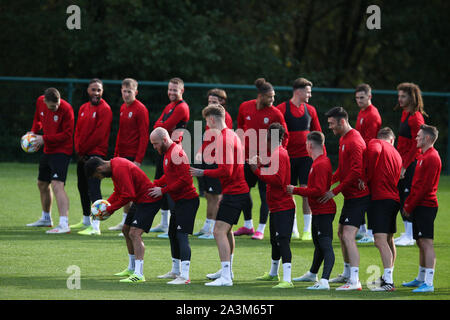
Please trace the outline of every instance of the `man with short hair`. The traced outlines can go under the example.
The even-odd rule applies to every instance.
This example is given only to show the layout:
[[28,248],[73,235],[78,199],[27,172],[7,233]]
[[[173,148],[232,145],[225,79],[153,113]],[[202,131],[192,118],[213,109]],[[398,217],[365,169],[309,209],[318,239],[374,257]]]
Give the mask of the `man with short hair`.
[[100,235],[100,221],[95,219],[91,221],[90,216],[91,208],[91,204],[97,200],[102,198],[99,179],[86,177],[84,167],[87,160],[94,156],[100,157],[104,159],[107,155],[112,119],[112,112],[110,107],[106,101],[102,99],[103,89],[103,82],[99,79],[95,78],[90,81],[87,90],[89,101],[81,106],[78,113],[78,118],[75,130],[74,141],[74,145],[78,160],[77,167],[78,187],[83,213],[83,219],[77,224],[69,226],[72,229],[77,229],[84,228],[77,233],[84,235]]
[[384,269],[384,274],[371,290],[374,291],[394,291],[393,272],[396,255],[396,250],[393,236],[396,231],[396,218],[400,205],[400,200],[397,187],[400,176],[402,164],[402,160],[400,155],[394,146],[395,135],[391,129],[387,127],[380,129],[376,139],[372,139],[368,144],[365,157],[365,168],[367,177],[367,181],[371,195],[371,202],[367,213],[369,228],[373,230],[375,246],[378,248]]
[[[355,129],[359,131],[367,146],[371,140],[377,138],[378,131],[381,128],[382,120],[377,108],[371,103],[372,95],[372,88],[367,84],[364,83],[357,86],[355,90],[355,100],[360,110],[357,117]],[[375,242],[371,228],[367,229],[365,223],[362,224],[357,234],[358,243],[368,243]]]
[[193,232],[195,218],[199,205],[199,196],[193,183],[193,179],[189,172],[190,167],[188,158],[181,145],[172,141],[166,129],[159,127],[152,131],[150,138],[150,142],[160,155],[164,155],[163,162],[163,166],[164,174],[158,179],[154,181],[155,187],[150,189],[150,196],[159,197],[165,194],[169,194],[174,203],[168,229],[168,234],[170,241],[172,260],[172,270],[165,274],[157,277],[164,279],[174,279],[167,284],[181,285],[190,283],[189,273],[191,256],[191,249],[189,243],[188,235]]
[[403,286],[410,287],[418,287],[411,292],[434,292],[433,280],[435,271],[436,256],[433,243],[434,235],[434,221],[437,215],[438,207],[437,192],[442,165],[438,151],[434,148],[434,144],[438,137],[438,131],[435,127],[422,124],[416,138],[417,144],[417,148],[421,149],[421,153],[418,157],[410,194],[406,200],[402,210],[403,214],[412,219],[414,237],[419,248],[419,274],[413,281],[403,284]]
[[86,177],[94,177],[98,179],[111,178],[114,185],[114,192],[107,200],[110,204],[106,209],[106,216],[111,215],[116,211],[128,203],[133,203],[127,216],[122,229],[126,242],[129,258],[129,264],[127,268],[121,272],[115,274],[115,276],[124,277],[120,282],[135,283],[145,282],[144,269],[144,262],[145,248],[142,236],[143,232],[148,233],[156,214],[160,208],[161,204],[161,197],[152,197],[148,195],[148,189],[154,186],[143,171],[133,162],[127,159],[119,157],[106,161],[98,157],[91,157],[85,164]]
[[359,265],[360,259],[358,249],[356,245],[355,237],[370,202],[370,197],[368,188],[360,189],[360,183],[366,184],[366,180],[363,168],[363,155],[366,149],[366,145],[359,132],[351,127],[348,121],[348,113],[341,107],[335,107],[328,111],[326,115],[329,127],[336,136],[340,136],[339,145],[339,155],[338,168],[333,175],[332,184],[340,180],[340,184],[332,190],[325,193],[319,200],[323,204],[338,194],[342,192],[344,199],[344,203],[339,221],[338,236],[340,240],[344,263],[344,273],[336,278],[330,280],[330,283],[346,283],[335,290],[362,290],[361,284],[359,280]]
[[[315,107],[307,103],[312,96],[311,92],[313,84],[308,80],[304,78],[299,78],[294,81],[292,98],[288,101],[282,103],[277,106],[284,116],[289,133],[289,140],[286,148],[289,154],[291,165],[291,184],[295,186],[306,187],[308,180],[308,175],[312,164],[312,160],[308,155],[306,148],[306,136],[311,131],[322,131]],[[302,240],[311,240],[311,211],[306,197],[302,197],[303,219],[304,223]],[[293,236],[297,238],[299,237],[297,226],[297,221],[295,218],[294,223]]]
[[[124,102],[120,108],[120,112],[119,127],[116,140],[116,144],[114,153],[114,157],[123,157],[133,162],[138,166],[140,166],[144,158],[147,149],[149,132],[149,118],[148,111],[145,105],[140,101],[136,97],[138,93],[138,83],[135,79],[127,78],[122,81],[121,93]],[[131,207],[131,203],[124,205],[122,221],[117,225],[109,228],[109,230],[121,230],[126,219],[127,214]]]
[[[170,103],[166,105],[163,111],[153,127],[155,129],[160,127],[167,130],[171,139],[176,143],[180,143],[182,139],[183,131],[178,129],[185,129],[190,117],[189,105],[183,100],[184,86],[184,81],[177,77],[169,79],[167,92]],[[173,205],[173,201],[168,194],[164,194],[163,199],[163,204],[161,210],[161,222],[155,227],[150,230],[150,232],[163,232],[157,237],[164,238],[168,238],[168,231],[170,212],[170,205]],[[160,178],[164,173],[163,156],[157,153],[156,160],[155,180]]]
[[[70,228],[68,223],[69,205],[69,199],[65,190],[65,183],[73,149],[74,113],[70,104],[61,98],[59,91],[54,88],[47,88],[42,96],[39,97],[36,102],[36,109],[32,127],[30,132],[36,135],[36,141],[38,148],[44,146],[43,154],[40,158],[38,180],[37,184],[40,194],[42,209],[42,216],[38,221],[26,225],[30,227],[52,227],[51,209],[53,197],[52,196],[52,190],[57,202],[59,213],[59,226],[45,232],[49,234],[57,234],[70,233]],[[37,134],[42,130],[42,135]]]

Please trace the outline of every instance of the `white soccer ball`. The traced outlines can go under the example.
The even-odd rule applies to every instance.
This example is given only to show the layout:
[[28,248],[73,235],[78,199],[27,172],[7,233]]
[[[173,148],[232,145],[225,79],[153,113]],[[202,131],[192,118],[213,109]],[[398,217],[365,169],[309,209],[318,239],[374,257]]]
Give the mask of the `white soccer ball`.
[[33,153],[40,149],[39,148],[36,143],[37,139],[35,135],[31,133],[27,133],[21,137],[21,141],[20,141],[22,149],[27,153]]
[[91,216],[96,220],[106,220],[110,215],[106,210],[106,209],[110,204],[107,200],[99,199],[92,204],[91,209]]

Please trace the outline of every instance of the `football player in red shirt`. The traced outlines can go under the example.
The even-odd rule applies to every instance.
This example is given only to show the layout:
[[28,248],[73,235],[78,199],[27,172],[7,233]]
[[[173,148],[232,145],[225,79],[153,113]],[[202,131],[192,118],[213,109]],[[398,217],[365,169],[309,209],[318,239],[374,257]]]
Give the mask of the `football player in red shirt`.
[[[38,221],[26,225],[32,227],[52,227],[51,213],[52,199],[51,188],[58,204],[59,216],[59,226],[45,232],[50,234],[69,233],[70,229],[68,224],[69,204],[69,199],[65,190],[65,184],[68,168],[73,150],[74,114],[71,105],[61,98],[58,90],[54,88],[48,88],[37,100],[35,113],[31,133],[36,134],[37,147],[44,146],[43,154],[40,159],[38,180],[37,184],[39,189],[42,208],[42,217]],[[43,134],[37,134],[42,130]]]
[[414,238],[417,242],[419,249],[419,273],[417,278],[410,282],[402,284],[403,286],[410,287],[419,287],[412,292],[434,292],[433,280],[435,271],[436,256],[433,243],[434,235],[434,221],[436,217],[438,209],[438,205],[437,192],[442,165],[438,151],[434,148],[434,144],[438,137],[438,131],[435,127],[422,124],[416,138],[417,144],[417,148],[421,149],[421,153],[418,158],[410,193],[403,207],[403,214],[409,217],[412,221]]
[[74,141],[74,145],[78,159],[77,168],[78,186],[83,212],[83,218],[80,223],[70,226],[71,229],[75,229],[84,228],[78,233],[84,235],[100,235],[100,220],[90,220],[91,204],[97,200],[102,198],[99,179],[91,178],[86,178],[84,167],[85,163],[90,157],[97,156],[104,159],[107,155],[112,119],[112,112],[110,107],[106,101],[102,99],[103,89],[103,82],[99,79],[92,79],[89,83],[87,91],[90,100],[81,106],[78,113],[78,118],[75,130]]

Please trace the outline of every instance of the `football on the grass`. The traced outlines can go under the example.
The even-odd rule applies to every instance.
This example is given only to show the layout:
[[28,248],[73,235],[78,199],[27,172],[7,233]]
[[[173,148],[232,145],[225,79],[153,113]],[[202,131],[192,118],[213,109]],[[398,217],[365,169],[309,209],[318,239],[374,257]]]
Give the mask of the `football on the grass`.
[[106,220],[110,215],[106,210],[106,209],[110,204],[107,200],[99,199],[92,204],[91,209],[91,215],[93,219],[100,220]]

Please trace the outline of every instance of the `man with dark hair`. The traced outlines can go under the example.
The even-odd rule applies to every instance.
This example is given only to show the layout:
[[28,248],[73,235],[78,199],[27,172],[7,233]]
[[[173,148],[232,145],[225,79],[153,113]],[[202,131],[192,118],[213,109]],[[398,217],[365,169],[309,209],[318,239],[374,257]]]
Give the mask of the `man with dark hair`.
[[395,135],[391,129],[387,127],[379,130],[377,137],[369,142],[364,159],[368,185],[371,195],[371,202],[367,213],[368,219],[369,229],[373,230],[375,245],[379,250],[384,269],[383,275],[371,290],[374,291],[394,291],[393,270],[396,257],[396,250],[393,237],[396,231],[396,216],[400,206],[400,200],[397,185],[400,177],[400,173],[402,165],[402,160],[400,155],[394,146]]
[[143,271],[145,248],[142,238],[143,231],[148,233],[153,221],[155,215],[161,207],[161,197],[152,197],[148,195],[148,189],[155,187],[143,171],[134,163],[127,159],[119,157],[113,158],[109,162],[94,156],[87,161],[85,167],[85,172],[87,177],[94,177],[98,179],[111,178],[114,185],[114,192],[108,199],[109,205],[106,210],[106,216],[111,215],[116,211],[128,203],[132,203],[122,229],[126,242],[129,258],[129,264],[127,268],[121,272],[115,274],[115,276],[124,277],[120,282],[136,283],[145,282],[144,272]]
[[[184,88],[184,81],[177,77],[169,79],[167,94],[170,102],[163,111],[153,127],[155,129],[160,127],[166,129],[172,141],[179,143],[182,141],[183,129],[185,129],[190,117],[190,112],[188,104],[183,100]],[[164,194],[163,199],[163,204],[161,210],[161,222],[155,227],[150,230],[150,232],[163,232],[157,237],[164,238],[168,238],[168,232],[170,212],[170,206],[173,206],[173,202],[170,198],[170,195]],[[156,164],[155,179],[159,179],[164,175],[163,156],[157,153]]]
[[[290,184],[297,186],[306,187],[308,180],[308,175],[312,164],[312,160],[308,155],[306,148],[306,136],[311,131],[322,131],[321,127],[315,107],[307,103],[311,97],[311,92],[313,83],[304,78],[297,78],[293,84],[293,94],[291,99],[276,106],[284,116],[289,133],[289,140],[286,148],[290,157],[291,167],[291,180]],[[302,202],[304,227],[301,240],[311,240],[311,210],[308,204],[307,198],[303,197]],[[297,226],[297,219],[294,220],[293,236],[297,238],[299,237]]]
[[[58,226],[45,232],[51,234],[70,233],[70,228],[68,223],[69,203],[69,199],[65,190],[65,184],[68,168],[73,149],[74,113],[70,104],[61,98],[58,90],[54,88],[49,88],[36,100],[36,109],[32,127],[30,132],[36,135],[37,147],[44,146],[43,154],[40,159],[38,180],[37,184],[40,194],[42,209],[42,216],[38,221],[26,225],[32,227],[52,227],[51,213],[52,199],[52,189],[57,202],[60,217]],[[43,135],[36,134],[42,130]]]
[[403,284],[403,286],[410,287],[419,287],[412,292],[434,292],[433,280],[435,271],[436,256],[433,243],[434,235],[434,221],[437,215],[438,207],[437,192],[442,165],[438,151],[434,148],[434,144],[438,137],[438,131],[435,127],[422,124],[416,138],[417,144],[417,148],[421,149],[421,153],[418,157],[410,194],[406,200],[402,210],[403,214],[412,219],[413,229],[413,234],[419,248],[419,274],[413,281]]
[[109,139],[112,120],[112,112],[110,107],[106,101],[102,99],[103,89],[103,82],[99,79],[92,79],[89,84],[87,90],[89,101],[81,106],[78,113],[78,118],[75,130],[74,141],[74,145],[78,160],[77,166],[78,188],[80,196],[83,213],[83,219],[77,224],[69,226],[72,229],[84,228],[77,233],[84,235],[100,235],[100,220],[90,220],[91,204],[97,200],[102,198],[100,186],[100,180],[86,177],[84,167],[87,160],[94,156],[105,158],[107,156]]
[[[266,184],[262,181],[252,172],[248,163],[248,159],[256,155],[260,156],[263,162],[267,161],[267,156],[263,157],[262,153],[266,154],[266,150],[259,150],[259,139],[265,142],[267,140],[265,135],[268,127],[271,123],[276,122],[281,123],[285,128],[286,133],[287,127],[283,115],[278,109],[273,106],[275,92],[272,85],[263,78],[259,78],[254,82],[257,89],[257,98],[242,103],[239,108],[238,119],[238,128],[237,132],[244,144],[245,150],[245,158],[246,162],[244,170],[247,183],[250,189],[254,187],[258,183],[259,194],[261,200],[259,225],[256,232],[253,227],[252,212],[252,206],[244,211],[244,226],[235,231],[235,236],[246,235],[252,235],[252,239],[262,240],[264,236],[264,232],[269,212],[266,196]],[[282,145],[286,147],[288,140],[288,133],[287,132]]]
[[333,175],[332,184],[340,180],[340,184],[332,190],[325,193],[319,200],[323,204],[338,194],[342,192],[344,199],[344,203],[339,221],[338,235],[340,239],[344,262],[344,273],[336,278],[330,280],[331,283],[338,283],[347,282],[342,286],[335,290],[361,290],[362,288],[359,279],[359,254],[355,239],[356,234],[361,224],[365,213],[370,202],[370,197],[368,188],[360,189],[360,183],[366,184],[366,180],[363,168],[363,157],[366,147],[365,143],[359,132],[351,127],[348,121],[348,113],[341,107],[335,107],[325,114],[328,119],[328,124],[330,128],[336,136],[340,136],[339,145],[339,157],[338,168]]

